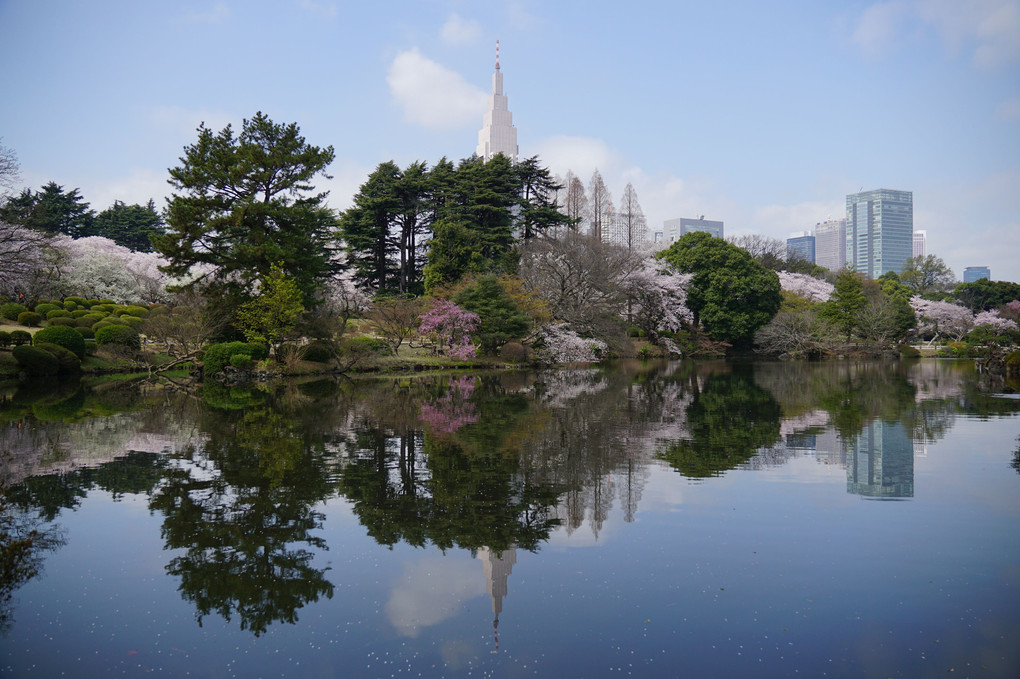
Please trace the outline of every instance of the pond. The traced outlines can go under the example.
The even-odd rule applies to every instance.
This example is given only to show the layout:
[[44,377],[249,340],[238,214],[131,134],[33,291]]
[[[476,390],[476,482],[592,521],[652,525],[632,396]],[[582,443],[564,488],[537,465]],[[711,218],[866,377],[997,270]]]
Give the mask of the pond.
[[971,363],[935,359],[900,363],[621,362],[601,368],[297,382],[261,389],[187,385],[42,383],[0,385],[0,629],[0,674],[12,677],[282,677],[611,676],[1017,677],[1020,666],[1020,399],[985,392]]

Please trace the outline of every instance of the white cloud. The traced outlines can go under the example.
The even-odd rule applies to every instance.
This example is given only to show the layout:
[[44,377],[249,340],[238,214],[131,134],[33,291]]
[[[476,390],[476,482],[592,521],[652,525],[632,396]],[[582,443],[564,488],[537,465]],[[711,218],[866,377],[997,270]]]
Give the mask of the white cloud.
[[461,75],[442,66],[424,56],[415,48],[398,54],[393,61],[387,75],[387,82],[392,96],[403,111],[405,120],[432,129],[452,129],[470,124],[479,125],[487,106],[488,94],[467,82]]
[[352,206],[353,199],[368,176],[376,168],[363,166],[349,160],[338,159],[327,169],[332,179],[318,181],[316,187],[318,191],[328,190],[327,204],[335,210],[346,210]]
[[331,2],[317,2],[313,0],[299,0],[298,4],[303,9],[324,19],[333,19],[337,16],[338,12],[337,6]]
[[934,27],[943,39],[950,50],[955,51],[973,46],[972,57],[975,63],[984,66],[995,66],[1020,57],[1020,0],[917,0],[915,7],[917,14],[921,21]]
[[754,209],[749,231],[763,235],[784,240],[792,233],[813,229],[814,225],[829,218],[843,218],[845,211],[845,202],[837,198],[826,201],[811,201],[790,205],[772,205],[762,206]]
[[438,624],[456,615],[467,600],[487,593],[483,567],[476,561],[455,561],[451,555],[442,557],[427,557],[415,563],[406,564],[402,578],[394,587],[384,608],[389,621],[400,635],[416,638],[424,628]]
[[877,3],[865,9],[851,37],[851,42],[859,46],[863,53],[870,58],[877,58],[886,53],[895,43],[900,33],[908,8],[904,2],[897,0],[886,2]]
[[441,36],[444,42],[453,45],[466,45],[475,44],[481,36],[482,32],[480,23],[474,20],[465,19],[456,13],[451,13],[441,30]]
[[203,11],[194,10],[188,11],[184,14],[184,20],[190,23],[203,23],[212,24],[224,22],[231,17],[231,12],[228,6],[224,2],[219,2],[210,9]]
[[93,178],[86,179],[81,188],[83,195],[97,213],[110,207],[118,200],[128,204],[136,204],[145,205],[149,199],[153,199],[157,210],[161,210],[165,205],[165,199],[173,189],[167,182],[169,176],[167,172],[159,172],[149,169],[133,169],[126,175],[106,180]]

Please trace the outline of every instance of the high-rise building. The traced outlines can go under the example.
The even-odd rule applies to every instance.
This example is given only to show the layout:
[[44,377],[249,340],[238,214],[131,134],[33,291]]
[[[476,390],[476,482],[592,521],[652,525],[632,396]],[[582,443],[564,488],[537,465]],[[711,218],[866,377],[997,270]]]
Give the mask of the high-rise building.
[[913,233],[913,238],[912,257],[924,257],[926,254],[926,230],[915,230]]
[[991,280],[990,269],[989,267],[981,266],[976,267],[965,267],[963,274],[963,282],[975,282],[983,278]]
[[497,45],[495,69],[492,79],[492,92],[489,102],[489,108],[483,119],[483,127],[479,132],[476,153],[479,157],[488,160],[498,153],[502,153],[515,162],[518,158],[517,132],[512,121],[512,115],[508,108],[508,98],[503,92],[503,75],[500,70],[499,53],[499,44],[497,40]]
[[722,221],[706,220],[702,214],[698,219],[684,218],[665,220],[663,229],[665,242],[667,246],[686,234],[697,231],[704,231],[715,237],[724,238],[724,227]]
[[816,224],[814,229],[815,243],[815,264],[835,272],[841,270],[846,264],[846,219],[830,219]]
[[806,232],[802,232],[801,234],[792,236],[786,240],[787,248],[787,255],[788,259],[797,259],[806,261],[811,263],[815,263],[816,251],[816,242],[815,237]]
[[912,192],[881,189],[846,195],[846,261],[848,266],[869,277],[876,278],[889,271],[900,273],[907,259],[912,256],[913,240],[913,215]]

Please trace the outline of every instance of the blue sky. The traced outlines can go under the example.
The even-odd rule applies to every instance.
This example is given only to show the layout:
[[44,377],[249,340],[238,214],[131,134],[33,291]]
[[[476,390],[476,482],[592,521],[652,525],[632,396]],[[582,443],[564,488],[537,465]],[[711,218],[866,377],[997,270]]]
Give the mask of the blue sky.
[[990,265],[993,278],[1020,281],[1020,0],[892,0],[888,2],[672,2],[391,0],[379,2],[314,0],[173,2],[0,0],[0,138],[20,158],[23,184],[36,189],[49,180],[80,190],[95,208],[168,196],[167,176],[202,121],[216,130],[262,111],[278,122],[297,122],[310,143],[335,147],[330,205],[341,210],[377,163],[464,158],[473,153],[491,81],[496,38],[501,41],[502,69],[522,155],[536,155],[560,175],[570,169],[585,180],[598,167],[615,198],[632,182],[652,228],[669,218],[701,215],[725,221],[727,234],[756,233],[783,238],[845,211],[845,195],[860,189],[889,188],[914,191],[915,228],[928,230],[928,251],[943,258],[960,277],[964,266]]

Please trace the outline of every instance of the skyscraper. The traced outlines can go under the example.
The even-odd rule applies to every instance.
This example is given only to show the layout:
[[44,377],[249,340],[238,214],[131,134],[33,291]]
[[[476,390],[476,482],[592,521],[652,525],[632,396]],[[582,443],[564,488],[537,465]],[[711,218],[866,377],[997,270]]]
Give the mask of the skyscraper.
[[926,230],[917,230],[913,232],[913,240],[912,257],[924,257],[926,254]]
[[833,272],[841,270],[846,265],[846,220],[830,218],[815,225],[815,263]]
[[704,231],[715,237],[724,238],[724,225],[722,221],[706,220],[702,214],[698,219],[684,218],[665,220],[663,231],[665,235],[665,245],[669,245],[688,233],[699,231]]
[[876,278],[889,271],[900,273],[907,259],[912,256],[913,242],[913,215],[912,192],[881,189],[846,195],[846,261],[848,266],[869,277]]
[[965,267],[963,274],[963,282],[975,282],[983,278],[986,279],[991,280],[990,269],[989,267],[981,266],[975,266],[973,267]]
[[489,102],[489,108],[483,119],[483,126],[479,133],[476,154],[486,160],[501,152],[513,161],[518,159],[517,131],[512,122],[512,115],[508,108],[508,98],[503,92],[503,75],[500,70],[499,53],[499,44],[497,40],[495,71],[492,78],[492,92]]
[[814,264],[816,255],[816,238],[807,232],[803,232],[787,239],[787,259],[799,259]]

